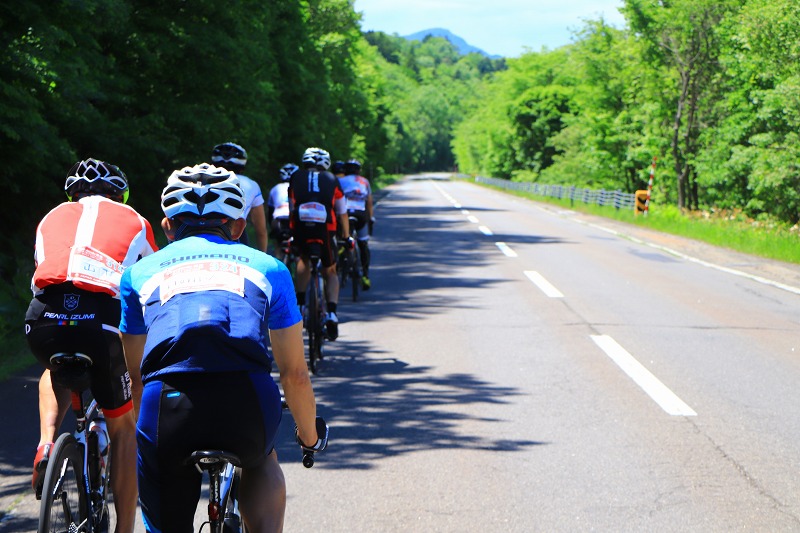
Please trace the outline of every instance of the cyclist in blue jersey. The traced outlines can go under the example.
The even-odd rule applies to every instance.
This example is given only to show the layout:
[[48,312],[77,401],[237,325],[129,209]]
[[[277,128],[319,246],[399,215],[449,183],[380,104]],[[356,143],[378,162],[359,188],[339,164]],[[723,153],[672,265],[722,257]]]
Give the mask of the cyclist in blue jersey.
[[278,531],[282,529],[286,498],[284,478],[273,447],[282,412],[279,389],[270,374],[273,360],[277,365],[284,394],[296,424],[296,439],[305,448],[321,452],[327,442],[319,439],[315,424],[316,404],[304,356],[301,319],[288,269],[273,257],[237,242],[245,227],[243,193],[235,173],[205,163],[173,172],[162,194],[162,227],[171,244],[126,270],[121,280],[122,314],[120,328],[133,379],[143,382],[143,394],[135,399],[138,406],[137,438],[139,449],[138,471],[141,509],[148,532],[190,532],[202,482],[200,472],[183,463],[193,450],[204,448],[223,449],[238,455],[242,462],[241,511],[248,531]]

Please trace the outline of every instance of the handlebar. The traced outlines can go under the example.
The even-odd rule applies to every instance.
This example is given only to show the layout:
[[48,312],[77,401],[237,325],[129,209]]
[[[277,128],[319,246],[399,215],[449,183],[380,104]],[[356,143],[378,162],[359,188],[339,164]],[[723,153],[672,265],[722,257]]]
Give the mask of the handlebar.
[[[317,416],[315,420],[318,440],[313,447],[309,447],[302,443],[297,432],[297,426],[295,426],[295,437],[303,452],[302,463],[305,468],[312,468],[315,463],[314,453],[322,451],[327,447],[329,432],[329,428],[323,417]],[[285,397],[281,396],[281,406],[284,410],[289,409]]]

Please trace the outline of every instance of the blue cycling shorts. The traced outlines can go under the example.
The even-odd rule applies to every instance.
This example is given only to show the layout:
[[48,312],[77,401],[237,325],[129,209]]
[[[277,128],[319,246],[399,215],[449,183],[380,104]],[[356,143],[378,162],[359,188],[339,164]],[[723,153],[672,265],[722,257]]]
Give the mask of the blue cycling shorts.
[[282,415],[279,389],[268,372],[192,373],[166,374],[145,384],[137,426],[139,491],[144,522],[148,532],[193,532],[193,520],[201,492],[202,477],[195,467],[186,465],[185,461],[193,451],[201,449],[217,449],[235,453],[241,459],[243,468],[259,467],[272,450]]

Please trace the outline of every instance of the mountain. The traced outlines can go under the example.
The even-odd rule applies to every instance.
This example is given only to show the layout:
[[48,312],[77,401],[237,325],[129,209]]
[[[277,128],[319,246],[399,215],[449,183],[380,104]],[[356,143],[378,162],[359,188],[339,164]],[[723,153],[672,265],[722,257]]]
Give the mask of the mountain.
[[478,53],[492,59],[498,59],[502,57],[498,55],[492,55],[478,48],[468,44],[464,39],[450,32],[449,30],[441,28],[433,28],[414,33],[410,35],[404,36],[405,39],[423,41],[427,36],[442,37],[446,39],[457,48],[460,54],[465,55],[469,53]]

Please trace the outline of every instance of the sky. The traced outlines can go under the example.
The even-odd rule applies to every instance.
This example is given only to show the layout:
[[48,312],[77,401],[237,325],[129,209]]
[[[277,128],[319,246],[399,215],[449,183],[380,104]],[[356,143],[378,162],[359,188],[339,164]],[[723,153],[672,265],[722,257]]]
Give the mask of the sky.
[[620,28],[624,27],[624,17],[618,12],[624,0],[355,0],[355,10],[362,15],[361,27],[363,31],[377,31],[404,36],[432,28],[444,28],[465,40],[469,44],[489,53],[509,57],[517,57],[528,50],[539,52],[545,47],[551,50],[570,43],[574,30],[582,28],[584,20],[596,20],[602,17],[608,24]]

